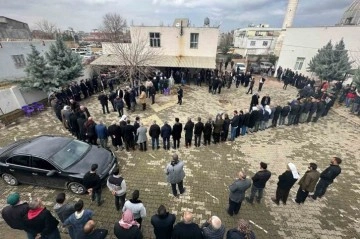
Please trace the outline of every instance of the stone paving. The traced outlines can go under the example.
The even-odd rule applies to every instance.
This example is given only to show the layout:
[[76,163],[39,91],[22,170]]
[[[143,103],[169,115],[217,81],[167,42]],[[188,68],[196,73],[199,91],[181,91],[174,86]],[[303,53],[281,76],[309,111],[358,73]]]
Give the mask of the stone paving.
[[[234,142],[227,142],[217,145],[185,148],[183,140],[180,149],[176,151],[185,163],[186,177],[184,181],[187,192],[179,198],[172,197],[170,185],[166,183],[164,167],[169,162],[174,151],[150,150],[146,153],[138,151],[127,152],[123,151],[116,152],[125,179],[128,186],[128,196],[135,189],[140,189],[140,198],[145,204],[148,216],[144,221],[143,232],[145,238],[154,238],[150,218],[156,211],[159,205],[163,204],[173,213],[177,214],[177,221],[181,220],[181,213],[187,209],[193,211],[197,223],[201,224],[212,215],[219,215],[227,229],[235,227],[239,218],[251,220],[257,239],[275,238],[298,239],[302,238],[337,239],[351,239],[360,238],[359,220],[360,190],[360,180],[357,176],[360,168],[359,153],[359,125],[354,120],[348,121],[349,114],[338,115],[337,109],[316,123],[302,124],[298,126],[284,126],[240,137]],[[175,117],[179,117],[182,123],[186,122],[187,117],[202,117],[203,121],[209,116],[214,116],[219,112],[227,112],[231,116],[234,109],[248,109],[251,96],[245,94],[246,90],[242,87],[235,89],[233,84],[232,89],[222,89],[221,95],[212,95],[207,92],[207,87],[192,86],[185,87],[183,105],[179,106],[175,95],[157,97],[157,103],[148,107],[145,112],[138,110],[130,115],[131,122],[138,115],[148,127],[154,119],[161,125],[166,120],[173,124]],[[295,196],[298,186],[294,186],[290,193],[288,205],[275,206],[269,198],[275,194],[277,178],[285,169],[288,162],[295,162],[300,173],[304,174],[309,162],[316,162],[321,170],[328,166],[332,155],[343,158],[342,173],[329,188],[324,198],[315,202],[308,200],[301,207],[291,202],[291,198]],[[229,217],[225,211],[228,200],[228,185],[232,183],[236,172],[242,169],[251,177],[259,168],[259,161],[268,162],[268,168],[273,174],[266,187],[264,198],[260,204],[250,205],[244,201],[239,216]],[[19,124],[0,131],[0,147],[19,139],[44,134],[70,135],[63,128],[60,122],[55,118],[50,108],[28,119],[24,118]],[[112,195],[105,187],[102,194],[106,202],[100,207],[95,206],[86,195],[77,196],[66,191],[69,201],[73,202],[81,198],[85,201],[86,207],[95,211],[94,219],[98,226],[109,230],[109,238],[113,238],[113,226],[121,216],[115,209]],[[30,196],[42,196],[48,208],[52,208],[55,196],[60,190],[24,185],[12,188],[0,181],[0,209],[6,205],[6,196],[11,192],[16,191],[20,192],[24,200],[28,200]],[[275,80],[270,80],[265,83],[261,96],[269,92],[273,103],[283,105],[297,95],[295,89],[290,87],[285,91],[281,89],[281,85]],[[118,119],[116,113],[103,115],[96,96],[84,102],[96,119],[104,118],[107,124]],[[23,232],[10,230],[0,217],[0,238],[26,238]],[[67,234],[62,234],[62,238],[68,238]]]

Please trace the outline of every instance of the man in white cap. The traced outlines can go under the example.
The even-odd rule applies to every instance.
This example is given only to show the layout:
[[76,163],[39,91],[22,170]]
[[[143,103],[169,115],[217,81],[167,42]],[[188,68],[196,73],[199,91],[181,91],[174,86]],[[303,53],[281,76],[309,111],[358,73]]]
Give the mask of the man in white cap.
[[271,198],[272,201],[278,205],[281,200],[285,206],[289,193],[289,192],[292,187],[295,183],[299,177],[299,175],[295,165],[292,163],[288,163],[287,168],[287,169],[283,174],[279,176],[279,180],[277,184],[276,197]]

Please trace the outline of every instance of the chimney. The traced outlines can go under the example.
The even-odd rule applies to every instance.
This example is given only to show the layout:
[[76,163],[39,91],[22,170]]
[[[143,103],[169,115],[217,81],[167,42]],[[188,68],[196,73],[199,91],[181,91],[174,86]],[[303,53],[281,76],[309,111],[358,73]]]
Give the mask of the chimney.
[[285,29],[292,26],[292,25],[295,15],[299,0],[289,0],[288,3],[287,9],[283,23],[282,29]]

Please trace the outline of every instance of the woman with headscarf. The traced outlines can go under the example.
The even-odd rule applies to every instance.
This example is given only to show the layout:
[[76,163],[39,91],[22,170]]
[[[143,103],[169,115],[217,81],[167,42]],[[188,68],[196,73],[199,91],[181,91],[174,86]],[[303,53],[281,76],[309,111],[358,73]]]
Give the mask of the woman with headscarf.
[[140,224],[136,221],[134,219],[133,212],[129,209],[128,209],[123,213],[122,218],[120,221],[115,223],[114,228],[114,233],[117,238],[120,239],[126,238],[127,239],[142,239],[143,237],[142,233],[140,229]]
[[248,221],[243,219],[240,219],[238,223],[238,227],[233,229],[230,229],[227,233],[226,239],[256,239],[254,232],[251,229],[250,225]]
[[139,190],[134,190],[134,192],[132,194],[132,199],[126,201],[123,207],[122,211],[124,212],[129,209],[133,214],[134,220],[138,222],[139,224],[139,228],[141,228],[142,219],[146,217],[146,210],[144,205],[140,199],[139,201]]
[[283,174],[279,176],[279,180],[277,184],[276,197],[271,198],[272,201],[278,205],[279,205],[280,200],[282,201],[285,206],[289,193],[289,192],[292,187],[295,183],[299,177],[299,175],[295,165],[292,163],[288,163],[287,168],[287,169]]

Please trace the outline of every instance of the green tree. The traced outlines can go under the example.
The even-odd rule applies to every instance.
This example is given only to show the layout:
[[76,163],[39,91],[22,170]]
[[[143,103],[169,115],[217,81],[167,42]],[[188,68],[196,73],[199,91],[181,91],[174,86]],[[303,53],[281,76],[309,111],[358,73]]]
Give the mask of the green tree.
[[355,70],[353,78],[353,84],[357,87],[355,88],[360,89],[360,66],[359,68]]
[[27,64],[25,70],[27,77],[20,82],[21,87],[26,89],[33,88],[46,92],[50,92],[59,87],[59,83],[51,77],[49,65],[48,67],[45,59],[36,48],[34,45],[30,45],[31,47],[31,53],[27,54],[26,60]]
[[62,38],[58,36],[55,43],[50,46],[49,51],[45,55],[47,60],[50,67],[52,77],[53,77],[54,81],[58,82],[59,87],[63,86],[63,85],[67,84],[78,77],[82,76],[83,69],[82,60],[80,56],[74,52],[71,51],[71,49],[67,48]]
[[334,47],[330,40],[323,48],[319,49],[317,54],[312,58],[308,66],[308,70],[315,73],[321,80],[331,81],[336,80],[340,81],[344,79],[346,73],[348,73],[351,68],[352,63],[349,59],[347,50],[345,50],[345,45],[342,39],[341,41],[337,43]]
[[273,54],[270,54],[269,58],[269,62],[273,64],[275,66],[276,63],[279,57]]

